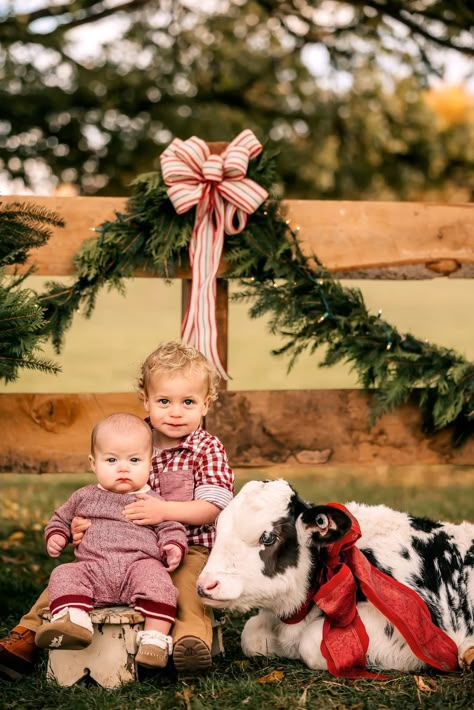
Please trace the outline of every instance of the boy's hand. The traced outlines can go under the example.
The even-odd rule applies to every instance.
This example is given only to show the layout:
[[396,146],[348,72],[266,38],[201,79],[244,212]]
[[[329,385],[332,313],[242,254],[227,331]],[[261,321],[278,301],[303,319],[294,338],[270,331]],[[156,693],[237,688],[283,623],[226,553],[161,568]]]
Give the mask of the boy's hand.
[[170,572],[176,569],[179,565],[182,559],[183,555],[183,551],[179,546],[172,543],[169,543],[163,547],[163,552],[165,556],[164,563],[165,568]]
[[48,539],[46,545],[47,552],[50,556],[54,558],[59,556],[61,552],[67,544],[65,539],[63,535],[57,534],[52,534]]
[[166,502],[146,494],[136,494],[136,501],[127,505],[123,510],[123,514],[127,520],[139,525],[157,525],[165,520],[164,514],[166,506]]
[[91,525],[91,521],[87,519],[80,517],[75,516],[72,520],[71,525],[71,534],[74,547],[79,545],[83,537],[85,532]]

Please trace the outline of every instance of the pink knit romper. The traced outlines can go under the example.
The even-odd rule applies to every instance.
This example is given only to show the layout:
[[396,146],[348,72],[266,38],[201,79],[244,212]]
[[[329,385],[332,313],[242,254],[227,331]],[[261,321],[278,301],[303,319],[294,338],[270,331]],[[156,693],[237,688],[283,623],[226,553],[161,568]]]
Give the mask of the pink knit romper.
[[[122,494],[104,490],[93,484],[79,489],[53,515],[45,529],[46,540],[53,534],[62,534],[69,542],[72,517],[79,516],[91,520],[92,524],[75,550],[76,562],[63,564],[55,568],[51,574],[48,589],[50,611],[54,613],[67,606],[80,608],[90,612],[96,606],[104,606],[118,604],[129,604],[146,616],[173,622],[176,616],[177,592],[163,564],[164,556],[163,547],[172,542],[186,551],[186,530],[182,524],[175,522],[165,522],[155,526],[141,526],[126,520],[122,511],[126,505],[136,500],[135,494]],[[148,490],[149,495],[159,498],[158,494]]]

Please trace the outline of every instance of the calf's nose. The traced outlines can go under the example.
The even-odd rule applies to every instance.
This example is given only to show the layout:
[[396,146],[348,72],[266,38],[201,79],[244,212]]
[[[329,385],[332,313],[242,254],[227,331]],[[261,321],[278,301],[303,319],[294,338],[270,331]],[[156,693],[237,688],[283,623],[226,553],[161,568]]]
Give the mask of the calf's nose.
[[197,581],[197,592],[200,597],[210,597],[212,592],[218,587],[218,582],[210,577],[209,576],[201,575]]

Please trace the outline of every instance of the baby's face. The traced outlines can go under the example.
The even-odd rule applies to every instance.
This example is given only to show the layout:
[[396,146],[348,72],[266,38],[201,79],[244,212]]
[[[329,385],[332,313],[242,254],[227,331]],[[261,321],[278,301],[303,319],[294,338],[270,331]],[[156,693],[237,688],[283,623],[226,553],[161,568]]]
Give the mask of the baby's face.
[[95,472],[98,482],[107,490],[120,493],[130,493],[138,490],[146,484],[149,476],[151,463],[151,454],[150,439],[142,435],[137,435],[136,431],[128,433],[123,431],[119,434],[108,432],[101,433],[96,440],[94,455],[89,457],[92,470]]

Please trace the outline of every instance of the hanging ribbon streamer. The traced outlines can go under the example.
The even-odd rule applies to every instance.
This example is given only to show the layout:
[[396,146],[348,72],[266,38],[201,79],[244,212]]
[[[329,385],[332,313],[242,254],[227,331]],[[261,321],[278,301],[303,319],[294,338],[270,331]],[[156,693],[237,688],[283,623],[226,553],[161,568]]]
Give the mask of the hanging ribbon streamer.
[[247,216],[252,213],[264,202],[268,195],[267,191],[254,181],[246,177],[249,160],[260,154],[263,148],[251,130],[245,129],[229,144],[221,155],[212,154],[206,142],[196,137],[183,141],[176,138],[162,154],[160,159],[163,178],[168,187],[167,194],[178,214],[182,214],[197,205],[194,227],[189,248],[190,262],[192,270],[192,283],[190,301],[182,326],[182,340],[196,348],[211,360],[223,378],[229,379],[217,352],[216,295],[216,276],[223,250],[224,234],[236,234],[242,232],[247,223]]

